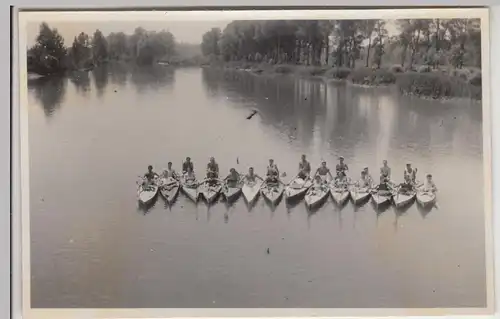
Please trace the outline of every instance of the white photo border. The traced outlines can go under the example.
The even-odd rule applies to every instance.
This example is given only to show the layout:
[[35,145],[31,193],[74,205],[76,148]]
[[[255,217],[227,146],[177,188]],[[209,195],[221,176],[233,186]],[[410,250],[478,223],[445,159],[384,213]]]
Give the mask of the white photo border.
[[[152,317],[215,317],[220,316],[229,317],[277,317],[288,316],[293,317],[334,316],[383,316],[448,315],[452,314],[469,315],[480,314],[476,309],[342,309],[72,309],[30,309],[29,304],[29,271],[29,231],[25,231],[29,224],[29,180],[28,163],[26,92],[26,63],[16,63],[26,61],[26,51],[17,49],[25,46],[25,33],[22,26],[26,23],[26,13],[19,17],[19,33],[12,35],[19,40],[13,43],[14,51],[12,55],[14,83],[12,88],[14,92],[12,110],[12,152],[14,157],[12,163],[13,221],[13,252],[18,262],[22,256],[22,271],[24,280],[22,289],[14,284],[12,293],[16,294],[22,290],[23,318],[68,318],[78,316],[101,318],[118,317],[137,318]],[[262,12],[248,11],[170,11],[166,16],[164,11],[157,10],[158,18],[169,19],[192,20],[283,19],[328,19],[351,18],[379,18],[390,19],[413,18],[427,18],[431,16],[464,18],[468,17],[481,18],[482,44],[483,104],[483,151],[485,178],[486,261],[487,266],[488,306],[481,314],[488,315],[493,311],[493,275],[492,182],[492,155],[492,124],[490,120],[495,111],[491,108],[490,93],[490,83],[500,83],[497,75],[497,81],[490,82],[490,54],[490,44],[491,32],[488,9],[411,9],[402,10],[372,10],[366,11],[352,10],[332,11],[328,10],[314,11],[266,11]],[[67,13],[59,11],[55,16],[50,16],[50,20],[62,19],[67,20],[70,13],[72,21],[80,19],[91,20],[102,19],[111,12],[92,12],[91,18],[82,11]],[[53,12],[28,12],[37,21],[42,13],[44,19]],[[135,20],[145,12],[127,12],[127,16]],[[492,21],[499,31],[500,7],[499,14]],[[21,284],[21,274],[14,271],[14,280]],[[19,300],[12,306],[16,308],[22,304]],[[116,19],[123,15],[112,12]],[[17,13],[14,12],[12,19],[17,19]],[[500,49],[496,49],[497,55],[500,53]],[[19,244],[21,236],[23,245]],[[19,232],[21,226],[24,230]]]

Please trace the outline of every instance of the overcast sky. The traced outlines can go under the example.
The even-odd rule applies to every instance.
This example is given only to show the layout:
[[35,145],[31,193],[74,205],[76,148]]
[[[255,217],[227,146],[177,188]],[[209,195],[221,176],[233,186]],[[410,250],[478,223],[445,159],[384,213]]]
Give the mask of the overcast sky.
[[[48,19],[47,22],[51,28],[57,28],[59,32],[64,38],[67,46],[71,45],[73,38],[82,32],[92,35],[95,30],[99,29],[105,36],[112,32],[123,32],[127,34],[132,34],[135,28],[140,26],[147,30],[154,31],[168,30],[173,33],[177,41],[197,44],[201,43],[201,38],[204,33],[212,28],[216,27],[223,29],[231,21],[136,21],[132,22],[128,21],[110,21],[105,23],[101,22],[87,22],[57,21],[51,22]],[[27,23],[27,45],[30,46],[34,44],[39,28],[41,21]],[[393,20],[387,22],[386,27],[390,35],[394,34],[397,30]]]

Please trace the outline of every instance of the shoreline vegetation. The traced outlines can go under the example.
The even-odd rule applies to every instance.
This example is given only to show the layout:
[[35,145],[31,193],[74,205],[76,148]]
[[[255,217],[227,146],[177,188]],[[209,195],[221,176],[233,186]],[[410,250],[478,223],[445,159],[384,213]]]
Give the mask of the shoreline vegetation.
[[423,98],[443,100],[457,98],[466,98],[474,100],[482,100],[481,71],[464,69],[460,70],[442,68],[434,70],[424,66],[411,70],[404,70],[398,65],[387,68],[374,69],[363,67],[353,69],[331,66],[310,66],[283,64],[251,63],[243,61],[233,61],[222,63],[207,63],[201,66],[211,68],[217,68],[230,71],[244,71],[256,75],[270,76],[275,75],[286,75],[307,78],[315,78],[327,81],[333,81],[367,87],[396,86],[399,92],[404,95],[410,95]]
[[[411,19],[383,20],[372,19],[368,20],[303,20],[233,21],[223,29],[213,28],[205,33],[200,44],[178,43],[170,31],[148,31],[138,26],[131,35],[116,31],[105,36],[99,29],[90,36],[82,32],[74,38],[71,46],[67,47],[62,36],[45,22],[41,24],[35,44],[27,50],[28,80],[53,75],[89,71],[102,64],[119,62],[141,66],[161,65],[167,67],[196,66],[245,71],[258,75],[284,75],[321,78],[326,80],[343,81],[365,86],[380,86],[395,85],[402,94],[434,99],[468,98],[474,100],[482,100],[481,55],[481,32],[479,19]],[[390,23],[397,31],[390,35],[387,27]]]

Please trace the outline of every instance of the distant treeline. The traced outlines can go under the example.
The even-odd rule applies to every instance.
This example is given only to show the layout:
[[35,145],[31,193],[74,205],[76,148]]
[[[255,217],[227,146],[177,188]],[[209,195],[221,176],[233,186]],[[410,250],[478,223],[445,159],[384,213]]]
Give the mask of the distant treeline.
[[159,61],[167,62],[171,64],[200,64],[201,52],[198,45],[176,43],[174,35],[167,31],[148,31],[140,27],[136,28],[131,36],[122,32],[114,33],[104,36],[101,31],[97,29],[92,36],[82,32],[74,38],[71,46],[67,47],[63,38],[56,29],[50,28],[47,23],[41,23],[35,44],[27,51],[28,71],[44,75],[64,72],[68,70],[77,70],[88,69],[105,62],[112,61],[127,61],[136,63],[140,65],[150,65]]
[[[273,64],[332,65],[353,68],[359,65],[367,67],[380,68],[383,64],[398,65],[410,69],[415,65],[426,65],[435,68],[441,65],[451,65],[457,69],[466,66],[481,67],[481,32],[479,19],[403,19],[390,21],[384,20],[369,19],[367,20],[275,20],[263,21],[233,21],[222,30],[215,28],[205,33],[202,40],[202,53],[213,60],[226,61],[264,62]],[[386,27],[389,22],[397,26],[398,34],[389,36]]]
[[[481,58],[481,32],[479,19],[416,19],[382,20],[305,20],[233,21],[222,30],[214,28],[203,35],[201,49],[209,64],[232,69],[243,69],[257,74],[268,73],[316,76],[364,85],[387,85],[396,84],[402,93],[439,99],[457,97],[481,99],[482,95]],[[390,23],[398,30],[390,35],[386,28]]]

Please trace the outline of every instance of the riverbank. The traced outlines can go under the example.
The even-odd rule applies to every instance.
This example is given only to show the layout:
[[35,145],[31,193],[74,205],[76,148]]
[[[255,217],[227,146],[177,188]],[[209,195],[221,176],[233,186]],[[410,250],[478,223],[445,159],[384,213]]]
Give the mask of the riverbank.
[[421,66],[412,70],[406,70],[397,65],[378,69],[374,69],[363,67],[352,69],[344,67],[294,65],[288,64],[275,64],[238,62],[204,64],[205,67],[212,67],[249,72],[258,75],[286,75],[319,78],[326,80],[344,81],[359,85],[370,86],[384,86],[395,85],[402,94],[434,99],[468,98],[476,100],[482,100],[481,74],[480,70],[438,68],[434,69],[428,66]]

